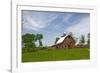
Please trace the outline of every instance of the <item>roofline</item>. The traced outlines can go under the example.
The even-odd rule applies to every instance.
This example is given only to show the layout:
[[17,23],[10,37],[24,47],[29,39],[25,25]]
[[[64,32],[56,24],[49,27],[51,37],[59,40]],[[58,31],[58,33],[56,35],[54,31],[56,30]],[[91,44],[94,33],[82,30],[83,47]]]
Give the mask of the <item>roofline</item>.
[[64,40],[60,43],[52,45],[53,46],[55,46],[63,43],[64,41],[68,36],[66,36]]

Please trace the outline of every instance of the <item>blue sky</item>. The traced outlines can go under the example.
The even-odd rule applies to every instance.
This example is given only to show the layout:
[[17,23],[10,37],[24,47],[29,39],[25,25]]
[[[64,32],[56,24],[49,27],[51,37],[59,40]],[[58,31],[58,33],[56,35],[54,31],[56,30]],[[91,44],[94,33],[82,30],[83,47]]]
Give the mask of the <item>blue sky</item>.
[[38,33],[43,34],[44,37],[42,41],[43,43],[43,45],[48,46],[53,45],[55,41],[55,38],[58,37],[62,36],[63,32],[66,32],[67,35],[70,31],[71,32],[73,33],[75,37],[79,38],[79,36],[83,34],[84,35],[88,35],[86,34],[90,32],[90,14],[88,13],[83,13],[67,12],[56,12],[40,11],[26,10],[22,10],[22,34],[31,33],[36,34]]

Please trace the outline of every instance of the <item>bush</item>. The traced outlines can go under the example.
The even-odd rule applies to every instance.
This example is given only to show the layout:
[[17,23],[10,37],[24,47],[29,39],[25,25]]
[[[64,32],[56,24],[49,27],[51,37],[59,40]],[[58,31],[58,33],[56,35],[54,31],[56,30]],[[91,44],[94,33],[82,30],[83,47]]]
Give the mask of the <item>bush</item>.
[[22,48],[22,53],[25,53],[37,51],[37,49],[35,48]]
[[26,48],[22,48],[22,53],[26,53],[27,51],[27,49]]
[[25,47],[27,50],[27,52],[34,51],[35,49],[35,44],[33,43],[27,43],[26,42]]
[[40,50],[47,50],[49,48],[47,47],[39,47]]
[[25,48],[34,48],[35,46],[35,44],[33,43],[25,43]]

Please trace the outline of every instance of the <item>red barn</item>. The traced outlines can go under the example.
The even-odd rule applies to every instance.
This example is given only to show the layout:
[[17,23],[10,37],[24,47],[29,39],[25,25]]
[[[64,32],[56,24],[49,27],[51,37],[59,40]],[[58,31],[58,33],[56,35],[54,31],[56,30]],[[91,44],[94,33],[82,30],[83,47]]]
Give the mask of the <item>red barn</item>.
[[75,44],[75,42],[74,38],[70,35],[65,36],[67,35],[63,36],[55,43],[56,44],[51,46],[54,48],[62,48],[60,49],[67,48],[73,48]]

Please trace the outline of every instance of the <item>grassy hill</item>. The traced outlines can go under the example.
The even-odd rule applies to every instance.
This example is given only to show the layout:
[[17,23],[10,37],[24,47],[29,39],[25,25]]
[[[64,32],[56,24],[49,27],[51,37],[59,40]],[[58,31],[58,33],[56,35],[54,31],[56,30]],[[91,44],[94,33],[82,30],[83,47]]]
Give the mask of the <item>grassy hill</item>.
[[90,53],[88,48],[74,48],[72,49],[66,49],[60,50],[62,49],[57,50],[59,49],[55,50],[40,50],[32,52],[28,52],[22,53],[22,62],[33,62],[46,61],[55,61],[68,60],[83,60],[91,58],[90,57]]

